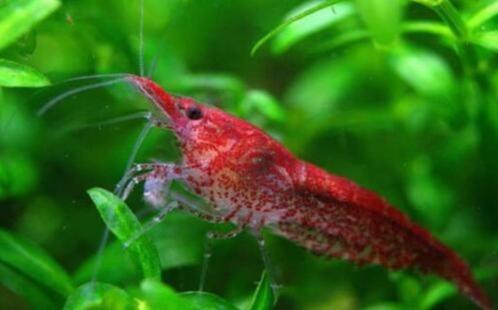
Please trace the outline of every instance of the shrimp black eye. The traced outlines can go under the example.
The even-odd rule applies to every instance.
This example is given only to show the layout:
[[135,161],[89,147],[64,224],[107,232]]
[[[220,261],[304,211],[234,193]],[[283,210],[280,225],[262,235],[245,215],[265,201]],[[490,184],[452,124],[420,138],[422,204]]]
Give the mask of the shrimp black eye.
[[189,107],[186,111],[186,115],[189,119],[194,120],[198,120],[202,118],[202,112],[200,108],[193,106],[191,107]]

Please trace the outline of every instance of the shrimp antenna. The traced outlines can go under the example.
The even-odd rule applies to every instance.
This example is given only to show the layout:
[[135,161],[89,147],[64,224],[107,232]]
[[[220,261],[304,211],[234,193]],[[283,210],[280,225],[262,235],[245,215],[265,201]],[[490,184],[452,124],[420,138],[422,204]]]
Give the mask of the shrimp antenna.
[[102,237],[99,243],[99,246],[97,251],[96,260],[93,269],[91,282],[94,283],[97,281],[99,271],[102,263],[103,255],[105,248],[108,242],[109,236],[109,228],[106,226]]
[[84,86],[74,89],[68,91],[59,95],[48,102],[41,107],[37,113],[38,116],[42,116],[49,110],[55,106],[58,103],[64,99],[73,95],[87,91],[93,89],[100,88],[119,83],[125,81],[125,78],[121,78],[115,79],[108,81],[103,82]]
[[148,120],[139,135],[134,145],[126,166],[125,170],[125,174],[130,169],[133,163],[134,162],[140,148],[148,134],[150,130],[150,129],[154,127],[154,123],[152,120],[152,113],[148,112],[146,116],[147,120]]
[[156,54],[153,58],[151,63],[147,74],[147,78],[152,78],[152,76],[154,73],[157,67],[158,57],[158,53],[156,53]]
[[93,79],[98,79],[118,77],[124,77],[128,74],[122,73],[107,73],[103,74],[99,74],[89,75],[80,76],[63,80],[56,83],[53,85],[57,85],[74,81],[84,80]]
[[121,195],[125,185],[129,179],[129,172],[133,163],[135,160],[139,150],[144,141],[152,127],[154,127],[154,123],[152,119],[152,113],[149,112],[143,115],[147,120],[146,124],[141,131],[134,145],[133,146],[132,151],[128,159],[123,175],[120,180],[116,186],[114,191],[117,195]]
[[105,120],[104,121],[94,122],[82,125],[71,127],[64,132],[73,132],[88,129],[88,128],[101,127],[120,123],[130,121],[141,119],[149,119],[150,112],[136,112],[134,113],[130,113],[120,116]]
[[131,113],[126,115],[120,116],[114,118],[99,122],[88,124],[82,128],[95,127],[111,125],[123,122],[139,119],[145,119],[149,120],[150,118],[150,112],[138,112],[134,113]]
[[140,12],[139,33],[139,62],[140,76],[144,76],[144,24],[144,0],[140,0]]

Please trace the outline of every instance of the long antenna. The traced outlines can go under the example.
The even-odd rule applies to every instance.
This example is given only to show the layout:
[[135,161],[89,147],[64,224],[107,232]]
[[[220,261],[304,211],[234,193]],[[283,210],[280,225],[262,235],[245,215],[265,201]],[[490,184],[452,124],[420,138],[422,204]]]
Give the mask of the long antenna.
[[150,66],[146,77],[148,78],[152,78],[152,76],[154,73],[157,66],[158,57],[158,53],[156,53],[156,54],[153,58]]
[[145,117],[146,117],[147,121],[140,133],[134,145],[133,146],[132,151],[128,159],[123,175],[118,183],[115,188],[114,193],[118,195],[121,195],[124,187],[126,183],[129,179],[129,172],[135,160],[139,150],[149,132],[154,126],[152,119],[152,113],[148,112]]
[[92,272],[92,278],[91,282],[95,283],[98,279],[98,274],[100,270],[101,264],[102,264],[103,254],[109,238],[109,228],[105,227],[104,232],[99,244],[98,250],[96,256],[95,263]]
[[38,116],[42,116],[44,114],[59,102],[68,97],[83,92],[93,89],[100,88],[111,85],[116,84],[125,80],[125,78],[118,78],[112,80],[93,84],[84,86],[70,90],[59,95],[48,102],[42,106],[39,110],[37,114]]
[[140,15],[139,36],[139,60],[140,72],[140,76],[144,76],[144,25],[144,0],[140,0]]

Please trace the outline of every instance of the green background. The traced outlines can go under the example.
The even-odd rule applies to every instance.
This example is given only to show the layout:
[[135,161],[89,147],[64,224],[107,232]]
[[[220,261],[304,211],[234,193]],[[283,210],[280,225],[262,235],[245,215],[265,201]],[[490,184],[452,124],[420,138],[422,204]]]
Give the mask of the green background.
[[[231,112],[265,129],[301,158],[376,191],[463,256],[491,297],[498,301],[498,77],[497,67],[498,37],[498,1],[432,1],[370,0],[305,2],[294,0],[146,0],[144,10],[145,71],[154,66],[153,79],[174,94],[188,95]],[[49,100],[66,91],[102,80],[59,81],[84,75],[108,73],[139,73],[139,1],[109,0],[80,0],[59,2],[55,0],[0,1],[0,275],[0,308],[60,308],[74,288],[92,280],[94,260],[105,225],[85,190],[96,186],[112,190],[122,175],[134,143],[145,122],[139,119],[111,124],[107,121],[132,113],[151,110],[151,106],[129,85],[116,85],[71,96],[40,118],[36,111]],[[267,247],[282,291],[276,309],[472,309],[472,305],[448,284],[436,278],[411,272],[390,272],[378,266],[357,267],[349,263],[318,258],[289,242],[267,234]],[[149,233],[157,248],[162,268],[162,281],[179,293],[198,289],[205,233],[208,229],[230,229],[205,223],[183,212],[174,212]],[[249,306],[264,267],[255,240],[247,233],[234,239],[214,242],[205,288],[243,310]],[[115,286],[102,286],[94,307],[121,308],[140,301],[149,306],[174,308],[185,302],[166,286],[141,281],[141,276],[119,243],[112,238],[102,260],[97,279]],[[140,162],[177,160],[179,154],[171,134],[154,128],[137,155]],[[323,8],[277,31],[250,56],[255,43],[284,21],[318,5]],[[141,190],[136,190],[127,204],[144,221],[153,214],[140,198]],[[170,306],[155,304],[154,294],[160,291],[171,300]],[[65,307],[78,309],[79,300],[75,297]],[[93,301],[91,294],[82,294],[82,300]]]

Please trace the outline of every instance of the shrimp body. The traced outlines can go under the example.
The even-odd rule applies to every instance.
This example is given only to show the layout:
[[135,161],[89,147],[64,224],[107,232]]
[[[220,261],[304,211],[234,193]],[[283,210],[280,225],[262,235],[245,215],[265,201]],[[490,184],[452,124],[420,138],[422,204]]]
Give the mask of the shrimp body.
[[213,205],[216,212],[224,221],[254,230],[269,227],[276,233],[299,244],[317,254],[351,261],[357,264],[378,264],[392,270],[410,268],[437,275],[454,283],[462,293],[483,309],[492,309],[490,301],[474,280],[468,266],[457,254],[437,240],[427,231],[416,224],[375,193],[365,189],[346,179],[332,174],[311,164],[298,159],[282,145],[260,129],[219,109],[202,105],[189,98],[177,98],[168,94],[158,85],[146,78],[130,76],[129,80],[160,109],[167,123],[166,127],[172,130],[178,139],[182,154],[182,162],[176,165],[166,165],[152,173],[149,177],[169,179],[178,178],[185,182],[190,189]]

